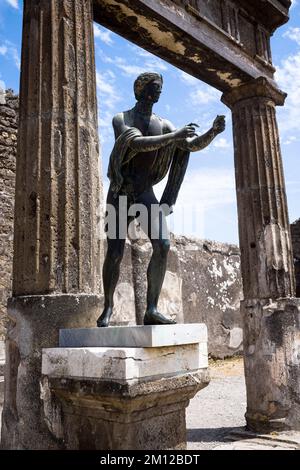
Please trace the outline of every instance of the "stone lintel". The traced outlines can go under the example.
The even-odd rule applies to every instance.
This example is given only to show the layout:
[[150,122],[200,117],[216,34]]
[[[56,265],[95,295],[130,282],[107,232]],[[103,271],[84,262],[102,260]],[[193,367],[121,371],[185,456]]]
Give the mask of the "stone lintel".
[[107,328],[66,329],[60,331],[60,339],[59,346],[67,348],[86,347],[118,347],[139,348],[168,346],[207,342],[207,328],[205,324],[177,324],[175,325],[155,325],[123,327],[115,326]]
[[93,348],[56,348],[43,350],[42,367],[42,373],[50,377],[71,377],[75,378],[124,381],[141,380],[185,373],[208,367],[207,342],[194,344],[155,348],[113,348],[109,347]]
[[[254,53],[246,50],[243,42],[233,36],[233,32],[227,32],[217,25],[214,21],[210,21],[203,12],[203,8],[210,9],[213,2],[205,2],[204,8],[198,3],[198,8],[191,8],[191,2],[162,0],[158,2],[151,0],[136,0],[132,2],[128,0],[93,0],[94,20],[99,23],[188,73],[223,91],[261,75],[273,80],[274,70],[269,60],[263,60]],[[253,43],[253,49],[256,49],[255,41],[251,39],[251,34],[250,39]],[[250,19],[250,29],[254,27]],[[266,15],[260,15],[262,20]]]
[[283,106],[287,96],[288,95],[276,87],[269,80],[264,77],[260,77],[239,86],[233,88],[231,91],[224,93],[221,99],[224,104],[231,108],[237,103],[244,100],[249,99],[261,97],[262,98],[267,98],[271,99],[275,105]]

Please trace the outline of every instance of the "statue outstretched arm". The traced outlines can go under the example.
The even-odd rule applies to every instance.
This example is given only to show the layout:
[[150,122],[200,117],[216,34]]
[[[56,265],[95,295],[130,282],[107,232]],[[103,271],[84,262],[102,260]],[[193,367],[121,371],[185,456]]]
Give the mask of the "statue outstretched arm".
[[[198,135],[178,141],[178,147],[185,150],[189,150],[191,152],[195,152],[203,149],[209,145],[217,135],[224,131],[225,127],[225,116],[217,116],[214,121],[213,125],[209,131],[202,135]],[[169,132],[175,132],[173,127],[168,121],[168,128]]]
[[[151,136],[139,136],[135,137],[130,141],[129,146],[131,149],[136,151],[137,153],[154,151],[173,143],[181,141],[195,136],[195,126],[191,123],[179,129],[173,129],[166,133],[161,135]],[[115,134],[116,139],[125,131],[130,128],[124,123],[124,117],[123,119],[122,112],[113,118],[113,126]]]
[[147,136],[135,137],[129,144],[130,148],[138,152],[145,152],[154,151],[173,143],[185,139],[195,136],[195,129],[192,125],[188,125],[180,129],[176,130],[169,133],[155,136]]

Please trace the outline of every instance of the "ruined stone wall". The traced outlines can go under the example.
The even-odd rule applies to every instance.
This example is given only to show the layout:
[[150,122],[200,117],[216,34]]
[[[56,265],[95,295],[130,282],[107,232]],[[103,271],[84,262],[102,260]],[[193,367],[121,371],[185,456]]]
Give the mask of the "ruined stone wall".
[[297,297],[300,297],[300,219],[298,219],[292,224],[291,225],[291,230],[292,240],[294,259],[295,264],[296,284],[296,293]]
[[12,257],[13,251],[13,222],[15,182],[15,176],[18,116],[18,97],[9,91],[5,94],[0,92],[0,190],[0,340],[4,339],[7,298],[10,296],[11,290]]

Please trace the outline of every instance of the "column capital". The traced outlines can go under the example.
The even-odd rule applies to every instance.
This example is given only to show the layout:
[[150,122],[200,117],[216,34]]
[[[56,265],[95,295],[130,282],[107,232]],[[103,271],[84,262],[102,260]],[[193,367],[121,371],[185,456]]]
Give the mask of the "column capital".
[[241,101],[248,99],[261,97],[262,98],[267,98],[271,99],[275,105],[283,106],[287,95],[287,94],[278,88],[272,83],[264,77],[259,77],[226,92],[222,96],[221,101],[230,108],[231,108],[236,104]]

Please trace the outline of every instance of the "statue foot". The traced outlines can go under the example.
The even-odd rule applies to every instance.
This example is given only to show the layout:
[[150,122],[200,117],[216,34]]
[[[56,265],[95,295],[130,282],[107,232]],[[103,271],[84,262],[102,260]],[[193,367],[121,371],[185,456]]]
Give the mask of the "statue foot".
[[104,310],[100,317],[98,318],[97,323],[97,327],[108,327],[109,325],[110,318],[112,314],[112,309],[113,308],[109,307],[105,309]]
[[157,310],[153,310],[151,311],[147,311],[144,318],[144,325],[157,325],[172,324],[176,324],[176,321],[167,318],[159,312]]

